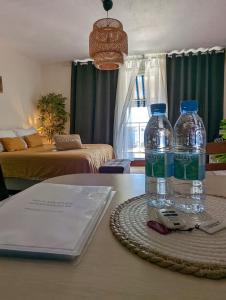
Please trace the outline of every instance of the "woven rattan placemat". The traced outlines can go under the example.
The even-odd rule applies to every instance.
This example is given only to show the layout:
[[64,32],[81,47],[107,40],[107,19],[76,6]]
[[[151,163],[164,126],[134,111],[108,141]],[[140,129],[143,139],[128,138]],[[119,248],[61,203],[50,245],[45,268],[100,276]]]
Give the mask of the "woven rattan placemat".
[[[158,264],[159,266],[171,269],[171,270],[200,277],[204,277],[214,279],[226,278],[226,229],[218,232],[212,235],[205,233],[200,230],[196,229],[190,232],[179,231],[173,232],[167,235],[162,235],[151,229],[146,225],[148,221],[156,218],[152,209],[148,209],[147,204],[147,195],[142,195],[128,200],[116,208],[111,214],[110,225],[113,233],[119,241],[131,251],[147,261]],[[205,204],[206,212],[221,221],[226,220],[226,200],[221,197],[208,195]],[[190,220],[192,224],[196,224],[201,218],[205,218],[206,213],[202,214],[193,215]]]

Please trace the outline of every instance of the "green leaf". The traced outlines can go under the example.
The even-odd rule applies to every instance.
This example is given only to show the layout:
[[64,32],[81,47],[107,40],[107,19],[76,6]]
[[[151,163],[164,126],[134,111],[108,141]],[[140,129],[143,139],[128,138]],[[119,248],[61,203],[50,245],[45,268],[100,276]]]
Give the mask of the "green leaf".
[[66,123],[69,116],[69,115],[70,114],[65,111],[65,102],[67,99],[61,94],[50,93],[45,96],[43,96],[39,99],[37,104],[37,108],[39,112],[39,119],[42,130],[42,133],[46,135],[50,141],[53,139],[54,134],[63,134],[65,129],[65,123]]

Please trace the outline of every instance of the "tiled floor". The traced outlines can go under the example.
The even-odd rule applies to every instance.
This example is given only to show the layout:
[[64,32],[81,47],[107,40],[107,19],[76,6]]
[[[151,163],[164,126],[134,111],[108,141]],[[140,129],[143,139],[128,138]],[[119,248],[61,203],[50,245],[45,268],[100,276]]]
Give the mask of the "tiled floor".
[[130,173],[135,174],[144,174],[145,172],[145,168],[144,167],[136,166],[138,167],[134,166],[130,168]]

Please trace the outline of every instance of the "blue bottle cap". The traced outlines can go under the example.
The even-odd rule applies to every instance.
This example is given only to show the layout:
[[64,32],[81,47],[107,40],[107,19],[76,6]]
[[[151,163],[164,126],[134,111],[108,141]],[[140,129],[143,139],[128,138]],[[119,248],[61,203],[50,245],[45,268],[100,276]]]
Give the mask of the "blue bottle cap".
[[191,112],[198,111],[198,104],[197,100],[183,100],[182,102],[181,100],[180,107],[180,111],[183,112]]
[[164,103],[160,103],[156,104],[152,104],[151,107],[151,113],[154,114],[159,113],[164,114],[166,111],[166,104]]

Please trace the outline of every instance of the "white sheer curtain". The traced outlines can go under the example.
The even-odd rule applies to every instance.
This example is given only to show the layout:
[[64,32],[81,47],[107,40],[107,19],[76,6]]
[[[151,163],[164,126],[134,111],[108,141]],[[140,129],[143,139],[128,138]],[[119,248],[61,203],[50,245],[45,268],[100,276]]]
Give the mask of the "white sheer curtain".
[[119,72],[117,89],[115,113],[114,130],[114,150],[117,158],[127,158],[134,159],[134,154],[129,151],[129,143],[131,140],[131,129],[128,125],[131,115],[131,107],[132,109],[131,101],[133,100],[134,92],[134,88],[136,81],[136,76],[140,74],[144,74],[146,102],[148,108],[151,103],[158,103],[162,102],[167,103],[166,71],[166,55],[158,55],[154,55],[136,56],[128,57],[124,64],[121,68]]
[[146,55],[147,57],[145,61],[145,68],[144,73],[145,83],[146,101],[148,109],[150,116],[150,105],[154,103],[166,103],[167,105],[167,94],[166,73],[166,55],[164,54],[161,54],[157,55]]

